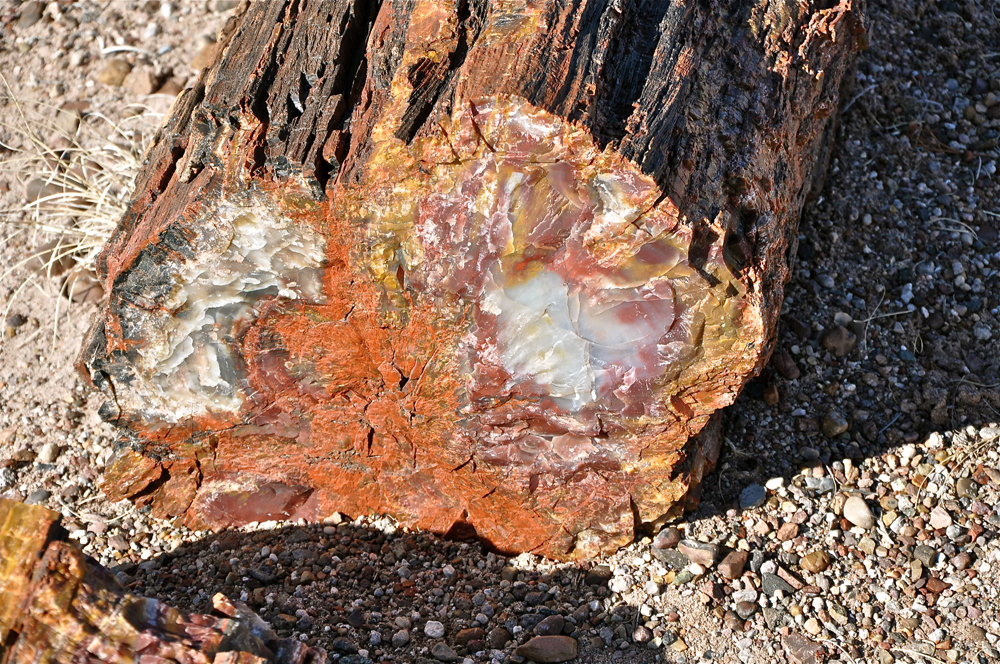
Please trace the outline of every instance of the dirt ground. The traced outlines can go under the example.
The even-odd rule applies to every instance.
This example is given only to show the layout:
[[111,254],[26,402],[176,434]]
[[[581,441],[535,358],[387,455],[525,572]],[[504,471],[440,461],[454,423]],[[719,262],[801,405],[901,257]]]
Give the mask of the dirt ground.
[[[97,305],[58,296],[63,277],[32,279],[26,269],[11,269],[0,281],[4,317],[0,353],[0,494],[60,510],[85,551],[116,571],[130,589],[204,611],[213,591],[244,597],[280,630],[351,657],[333,641],[347,638],[375,661],[405,662],[434,656],[434,640],[416,627],[431,618],[444,622],[452,648],[456,632],[477,622],[477,610],[461,606],[466,594],[483,612],[485,630],[507,628],[515,642],[535,627],[518,588],[560,587],[547,612],[576,616],[580,607],[591,607],[574,633],[581,644],[579,661],[865,661],[997,661],[1000,609],[1000,456],[1000,173],[1000,3],[984,1],[871,1],[871,47],[861,58],[822,195],[803,214],[795,273],[788,286],[774,359],[727,412],[725,445],[717,470],[707,479],[702,506],[680,524],[686,537],[753,554],[799,575],[806,585],[790,597],[769,595],[763,570],[733,584],[710,574],[686,585],[658,563],[647,539],[606,560],[610,583],[600,587],[583,581],[587,569],[553,565],[526,557],[513,560],[423,534],[400,534],[385,520],[209,535],[157,522],[128,504],[109,504],[99,491],[99,474],[114,452],[115,432],[96,415],[101,398],[86,387],[72,365]],[[23,113],[43,140],[58,146],[61,108],[80,113],[79,143],[96,149],[109,140],[108,122],[150,132],[179,89],[194,79],[234,2],[23,2],[4,0],[0,2],[0,71],[7,87],[0,105],[0,159],[13,159],[25,145]],[[50,238],[17,225],[29,217],[16,212],[32,194],[33,174],[9,163],[0,170],[0,205],[10,223],[0,225],[0,267],[6,272]],[[374,592],[382,575],[396,579],[405,554],[428,598],[403,602]],[[840,494],[864,497],[879,521],[874,531],[851,526]],[[292,590],[272,592],[258,570],[273,564],[291,566]],[[472,661],[524,661],[501,644],[466,653]],[[317,550],[309,584],[287,552]],[[803,560],[818,550],[832,559],[828,569],[812,573]],[[763,505],[740,498],[750,486],[767,483]],[[640,648],[633,628],[646,624],[654,640]],[[393,643],[403,624],[414,624],[407,645]],[[799,647],[795,634],[805,634],[818,651]],[[361,627],[350,619],[353,611],[365,614]]]

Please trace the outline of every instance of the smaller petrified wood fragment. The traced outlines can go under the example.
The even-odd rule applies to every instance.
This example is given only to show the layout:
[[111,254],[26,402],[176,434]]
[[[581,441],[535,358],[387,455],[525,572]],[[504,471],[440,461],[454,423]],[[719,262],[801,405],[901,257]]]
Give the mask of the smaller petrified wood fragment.
[[37,506],[29,506],[0,498],[0,664],[35,664],[119,662],[150,662],[194,664],[324,664],[325,652],[307,647],[296,639],[279,639],[255,613],[241,603],[233,603],[220,594],[212,600],[219,617],[180,611],[155,599],[127,594],[113,575],[66,540],[58,514]]
[[832,133],[842,78],[865,35],[861,2],[612,2],[441,0],[366,2],[273,0],[248,4],[220,37],[216,60],[178,101],[148,156],[133,203],[101,258],[107,299],[82,357],[86,373],[110,396],[104,414],[129,431],[131,444],[105,476],[111,498],[128,498],[199,529],[275,519],[388,512],[405,524],[441,532],[469,528],[501,550],[581,559],[625,545],[637,529],[677,512],[692,501],[716,448],[695,436],[769,358],[798,217]]

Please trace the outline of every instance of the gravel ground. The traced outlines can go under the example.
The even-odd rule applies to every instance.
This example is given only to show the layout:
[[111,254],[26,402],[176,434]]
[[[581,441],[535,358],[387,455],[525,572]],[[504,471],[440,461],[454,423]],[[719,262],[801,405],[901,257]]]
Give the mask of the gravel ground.
[[[532,635],[566,636],[534,643],[554,656],[573,645],[584,662],[1000,662],[1000,454],[1000,242],[1000,177],[996,173],[1000,116],[1000,7],[985,2],[872,2],[872,48],[863,55],[825,189],[802,219],[797,270],[788,287],[783,322],[773,360],[727,413],[726,439],[718,470],[707,479],[702,506],[679,523],[606,559],[582,565],[496,555],[479,545],[399,529],[384,516],[313,525],[268,523],[217,534],[192,532],[102,497],[98,477],[113,452],[114,432],[96,416],[97,401],[76,377],[71,364],[95,305],[75,304],[52,337],[56,280],[42,279],[18,295],[5,318],[0,356],[0,494],[62,511],[73,538],[136,593],[152,594],[181,606],[207,611],[215,591],[249,602],[282,635],[294,635],[348,662],[419,661],[522,662]],[[84,127],[99,127],[98,113],[123,122],[140,103],[161,111],[202,64],[232,2],[8,2],[0,2],[0,68],[23,107],[53,119],[58,108],[83,102]],[[0,228],[2,265],[9,265],[42,240]],[[3,209],[23,204],[29,175],[5,169],[0,179]],[[18,109],[9,101],[0,106],[0,139],[17,148]],[[0,279],[0,301],[9,301],[24,274]]]

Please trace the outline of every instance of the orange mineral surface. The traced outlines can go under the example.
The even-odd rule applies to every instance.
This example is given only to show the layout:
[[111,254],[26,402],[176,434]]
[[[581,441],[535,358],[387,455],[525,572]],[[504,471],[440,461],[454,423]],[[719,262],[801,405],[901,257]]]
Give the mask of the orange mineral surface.
[[394,139],[380,143],[366,166],[365,187],[346,187],[329,206],[316,206],[255,183],[216,187],[214,197],[192,203],[185,247],[155,264],[158,290],[143,286],[156,306],[131,306],[118,318],[137,342],[110,372],[119,423],[129,423],[165,449],[158,461],[124,453],[105,484],[112,493],[149,502],[160,516],[185,513],[193,526],[221,526],[279,518],[386,512],[409,524],[444,532],[465,523],[500,549],[586,556],[624,544],[631,537],[635,508],[649,521],[667,512],[688,490],[687,478],[675,471],[693,424],[682,394],[740,343],[743,287],[726,268],[721,242],[704,247],[693,264],[690,230],[650,177],[609,149],[599,150],[585,130],[519,100],[481,99],[452,116],[440,140],[424,139],[408,150]]
[[130,498],[159,517],[182,517],[191,527],[223,527],[255,521],[387,513],[406,526],[477,535],[504,552],[532,551],[556,558],[587,558],[631,542],[636,530],[670,517],[694,501],[701,476],[714,464],[717,438],[696,439],[715,410],[728,405],[770,353],[799,213],[825,145],[845,63],[863,36],[862,20],[851,2],[742,14],[735,5],[671,4],[668,12],[564,2],[395,3],[287,2],[249,3],[220,36],[217,60],[178,101],[150,152],[133,202],[100,260],[108,300],[92,330],[80,365],[109,398],[102,414],[123,428],[123,446],[103,485],[112,498]]
[[156,662],[164,664],[325,664],[326,654],[295,639],[278,637],[262,619],[241,602],[232,602],[219,593],[212,599],[217,616],[184,612],[156,599],[128,594],[114,576],[66,539],[66,531],[59,526],[60,514],[35,506],[29,506],[0,498],[0,661],[12,663],[54,664],[68,662]]

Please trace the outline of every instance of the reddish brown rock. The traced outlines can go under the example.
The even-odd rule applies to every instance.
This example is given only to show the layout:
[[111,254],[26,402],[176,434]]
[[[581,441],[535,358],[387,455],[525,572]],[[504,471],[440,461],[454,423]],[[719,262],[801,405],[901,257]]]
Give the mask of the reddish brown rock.
[[732,551],[719,563],[718,568],[719,573],[727,579],[734,580],[742,576],[749,555],[747,551]]
[[35,506],[28,506],[0,498],[0,662],[88,662],[92,661],[207,662],[234,664],[324,664],[325,652],[307,647],[296,639],[279,639],[258,616],[242,603],[232,603],[219,593],[212,601],[218,616],[184,613],[153,598],[129,595],[111,574],[67,541],[57,513]]
[[799,528],[797,524],[792,522],[785,522],[778,530],[776,536],[778,540],[784,542],[795,538],[798,534]]
[[86,372],[110,397],[102,413],[125,429],[133,449],[110,469],[104,486],[112,498],[129,497],[198,528],[276,519],[387,512],[409,527],[477,534],[501,549],[582,558],[628,543],[639,523],[656,524],[697,500],[700,478],[714,465],[719,436],[695,436],[768,360],[799,212],[828,149],[843,74],[865,35],[858,3],[805,3],[794,11],[729,4],[590,5],[549,0],[527,4],[430,1],[371,3],[273,1],[248,4],[227,26],[197,82],[179,96],[138,180],[136,198],[100,260],[107,300],[81,359]]

